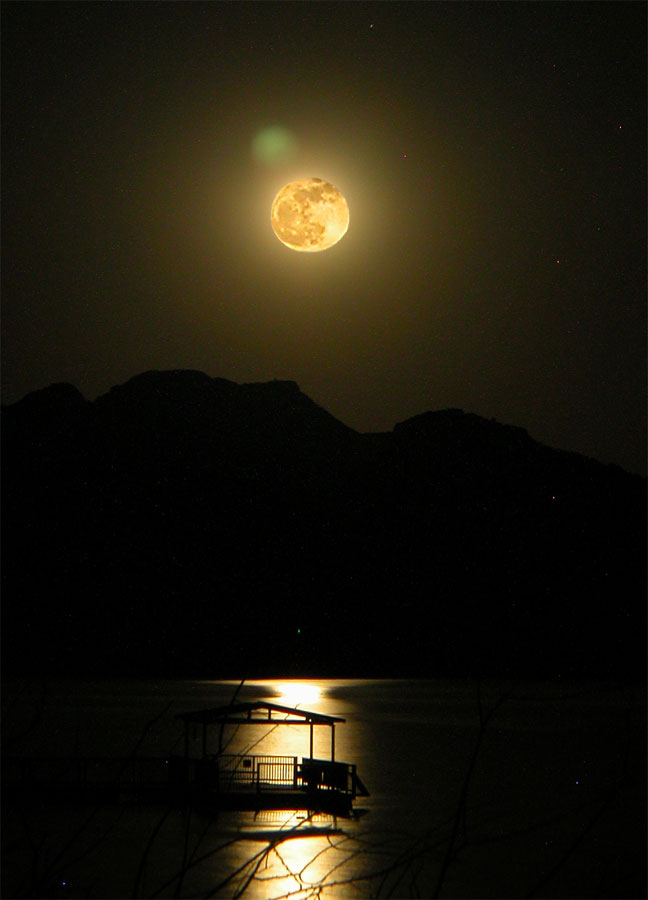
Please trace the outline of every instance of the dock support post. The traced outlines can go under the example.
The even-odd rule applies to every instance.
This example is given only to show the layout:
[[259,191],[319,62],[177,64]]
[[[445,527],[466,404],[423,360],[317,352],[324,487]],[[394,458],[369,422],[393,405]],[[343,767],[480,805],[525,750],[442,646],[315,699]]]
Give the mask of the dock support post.
[[335,761],[335,725],[331,723],[331,761]]
[[310,757],[312,760],[313,756],[313,723],[314,722],[310,721]]

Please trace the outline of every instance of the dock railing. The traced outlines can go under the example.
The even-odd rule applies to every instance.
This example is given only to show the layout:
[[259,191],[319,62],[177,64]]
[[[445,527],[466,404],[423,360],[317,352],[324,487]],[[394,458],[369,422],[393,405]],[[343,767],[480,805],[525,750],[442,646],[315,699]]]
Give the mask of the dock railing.
[[296,788],[298,784],[298,758],[290,756],[250,755],[221,755],[206,758],[206,771],[213,772],[213,779],[209,778],[211,785],[217,780],[218,790],[223,791],[251,788],[258,790],[278,788]]
[[160,788],[166,785],[178,788],[191,784],[221,793],[256,791],[334,791],[353,799],[359,794],[367,793],[356,773],[356,765],[326,760],[305,758],[301,760],[294,756],[250,755],[219,755],[197,759],[172,756],[165,758],[2,758],[2,786],[28,792],[54,787],[63,788],[132,790]]
[[357,781],[355,765],[327,760],[306,758],[299,761],[298,757],[259,755],[221,755],[205,758],[198,763],[198,780],[204,785],[222,792],[253,790],[258,792],[276,790],[329,790],[355,797]]

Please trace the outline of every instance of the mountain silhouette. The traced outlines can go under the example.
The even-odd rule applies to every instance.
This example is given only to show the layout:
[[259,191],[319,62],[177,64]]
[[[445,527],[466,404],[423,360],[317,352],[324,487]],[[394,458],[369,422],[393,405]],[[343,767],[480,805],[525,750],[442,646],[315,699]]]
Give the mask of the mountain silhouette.
[[3,663],[5,671],[204,676],[208,677],[486,674],[643,676],[645,661],[646,534],[645,479],[584,457],[543,446],[521,429],[452,408],[416,416],[381,434],[360,434],[334,418],[289,381],[243,384],[184,370],[142,373],[89,403],[72,385],[55,384],[2,408],[3,480]]

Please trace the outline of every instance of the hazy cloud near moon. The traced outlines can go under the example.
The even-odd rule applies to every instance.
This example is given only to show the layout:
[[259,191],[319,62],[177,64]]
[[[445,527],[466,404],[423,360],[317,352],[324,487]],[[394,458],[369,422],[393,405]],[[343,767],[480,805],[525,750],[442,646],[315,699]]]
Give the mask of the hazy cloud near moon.
[[260,163],[274,167],[284,165],[290,162],[298,155],[299,145],[295,136],[290,130],[279,125],[274,125],[262,129],[254,134],[251,147],[253,158]]

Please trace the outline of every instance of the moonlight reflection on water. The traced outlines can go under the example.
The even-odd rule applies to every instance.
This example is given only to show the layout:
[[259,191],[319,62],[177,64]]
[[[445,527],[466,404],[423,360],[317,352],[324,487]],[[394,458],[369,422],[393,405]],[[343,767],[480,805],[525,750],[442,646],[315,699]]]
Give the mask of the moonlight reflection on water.
[[322,689],[318,683],[314,681],[310,682],[304,681],[284,681],[276,683],[276,689],[278,692],[278,702],[284,705],[296,707],[307,707],[311,704],[315,704],[322,696]]
[[[340,759],[354,763],[372,795],[357,799],[352,818],[295,811],[218,811],[204,807],[124,803],[98,807],[3,804],[3,887],[5,896],[126,897],[249,897],[255,900],[320,897],[332,900],[362,896],[545,897],[640,896],[645,877],[645,688],[587,684],[518,685],[451,680],[410,681],[307,681],[320,692],[312,710],[345,718],[335,742]],[[23,756],[127,756],[149,757],[182,751],[176,713],[226,705],[232,698],[237,683],[98,681],[3,687],[3,744]],[[276,728],[251,752],[307,754],[308,728],[284,725]],[[279,698],[279,681],[244,683],[236,701]],[[256,728],[231,728],[229,754],[258,740]],[[325,756],[329,745],[325,734],[316,752]]]

